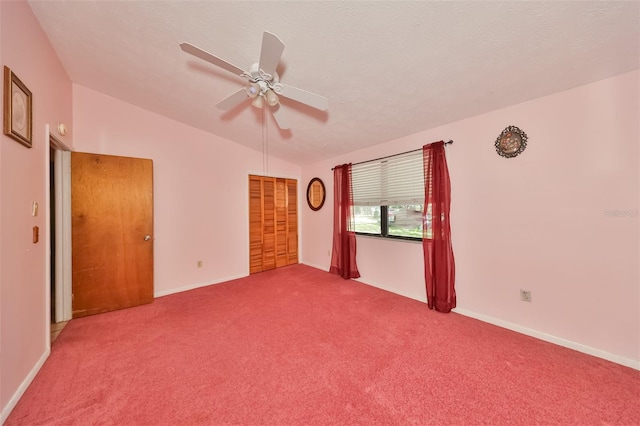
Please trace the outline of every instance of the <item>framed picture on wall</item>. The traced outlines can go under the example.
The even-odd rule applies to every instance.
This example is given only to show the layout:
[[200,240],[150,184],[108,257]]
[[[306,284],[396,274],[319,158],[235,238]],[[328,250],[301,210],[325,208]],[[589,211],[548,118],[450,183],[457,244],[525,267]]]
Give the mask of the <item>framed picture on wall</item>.
[[317,211],[321,209],[325,201],[326,196],[325,187],[323,182],[320,178],[316,177],[309,182],[307,189],[307,199],[308,205],[313,211]]
[[14,139],[29,148],[32,148],[32,93],[12,71],[6,65],[4,68],[4,134]]
[[498,154],[503,157],[508,158],[516,157],[524,151],[527,145],[527,134],[516,126],[509,126],[503,130],[496,140],[494,145]]

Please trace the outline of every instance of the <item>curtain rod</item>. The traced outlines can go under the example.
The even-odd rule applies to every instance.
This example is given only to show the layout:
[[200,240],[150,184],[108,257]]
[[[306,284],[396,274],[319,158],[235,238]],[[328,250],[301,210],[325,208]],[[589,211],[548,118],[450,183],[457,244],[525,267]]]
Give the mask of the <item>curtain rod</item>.
[[[419,148],[417,149],[416,149],[400,153],[386,156],[370,160],[363,161],[354,163],[351,165],[355,165],[362,164],[377,161],[393,157],[423,150],[423,148]],[[448,140],[450,141],[444,142],[445,147],[447,145],[453,144],[453,140]],[[330,169],[333,171],[336,168],[334,167]]]

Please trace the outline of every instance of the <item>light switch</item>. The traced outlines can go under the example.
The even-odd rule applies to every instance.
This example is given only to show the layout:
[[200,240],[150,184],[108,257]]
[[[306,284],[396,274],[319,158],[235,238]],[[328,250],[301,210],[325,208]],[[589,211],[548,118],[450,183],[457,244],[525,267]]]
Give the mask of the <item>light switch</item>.
[[34,216],[34,217],[38,215],[38,203],[34,201],[32,204],[32,216]]

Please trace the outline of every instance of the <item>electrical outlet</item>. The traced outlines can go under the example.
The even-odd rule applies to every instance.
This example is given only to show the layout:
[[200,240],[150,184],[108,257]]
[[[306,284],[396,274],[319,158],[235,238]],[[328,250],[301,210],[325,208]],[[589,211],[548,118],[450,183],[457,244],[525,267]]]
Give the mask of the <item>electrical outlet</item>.
[[204,263],[200,260],[198,261],[197,262],[197,266],[198,268],[202,268],[203,264]]
[[532,301],[531,296],[531,291],[527,290],[522,290],[521,288],[520,293],[520,297],[522,301],[530,302]]

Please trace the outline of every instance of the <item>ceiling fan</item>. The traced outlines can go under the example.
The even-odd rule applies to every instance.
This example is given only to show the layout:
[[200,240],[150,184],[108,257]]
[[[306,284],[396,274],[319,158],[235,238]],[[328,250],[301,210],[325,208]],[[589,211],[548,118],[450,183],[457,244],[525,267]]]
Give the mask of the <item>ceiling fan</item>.
[[265,31],[263,35],[261,51],[259,63],[254,63],[247,71],[232,64],[189,43],[181,43],[180,46],[183,51],[224,69],[246,79],[248,84],[217,103],[216,107],[225,111],[232,109],[248,99],[252,99],[252,105],[262,109],[266,104],[270,109],[280,129],[289,129],[289,125],[280,105],[279,96],[291,99],[319,110],[324,111],[328,109],[328,98],[285,84],[281,83],[276,69],[284,49],[284,43],[275,35]]

